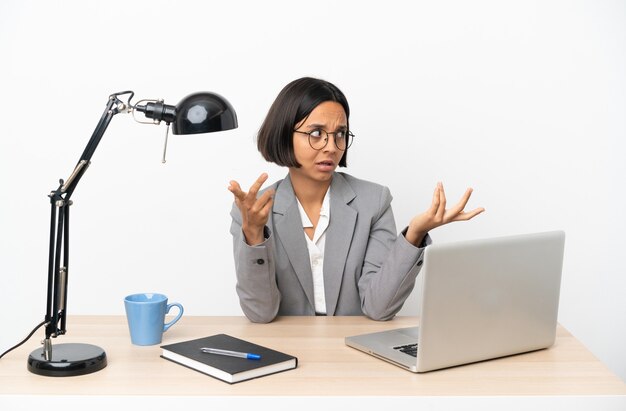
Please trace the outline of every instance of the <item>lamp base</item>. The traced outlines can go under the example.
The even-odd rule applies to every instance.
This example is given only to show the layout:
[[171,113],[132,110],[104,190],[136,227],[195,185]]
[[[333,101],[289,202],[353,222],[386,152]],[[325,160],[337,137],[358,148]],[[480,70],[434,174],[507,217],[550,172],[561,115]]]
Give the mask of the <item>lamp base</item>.
[[56,377],[75,376],[92,373],[100,370],[106,367],[107,363],[106,353],[100,347],[88,344],[72,343],[65,343],[52,346],[52,358],[49,360],[45,360],[42,348],[37,349],[30,354],[28,360],[28,370],[33,373],[40,375]]

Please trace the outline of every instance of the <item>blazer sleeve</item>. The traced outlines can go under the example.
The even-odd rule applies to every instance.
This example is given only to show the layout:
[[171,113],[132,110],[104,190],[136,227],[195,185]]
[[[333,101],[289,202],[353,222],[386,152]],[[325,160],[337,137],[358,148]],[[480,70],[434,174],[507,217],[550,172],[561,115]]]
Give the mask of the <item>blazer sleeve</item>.
[[401,308],[413,289],[423,261],[423,254],[425,246],[432,243],[428,234],[420,246],[416,247],[407,241],[404,235],[406,228],[401,234],[397,234],[391,203],[392,197],[387,187],[383,187],[379,204],[379,211],[372,220],[368,244],[366,250],[362,272],[358,284],[362,310],[367,316],[375,320],[388,320],[394,317]]
[[231,212],[232,221],[230,231],[233,237],[233,247],[235,268],[237,281],[236,288],[242,310],[248,319],[253,322],[264,323],[271,322],[276,316],[279,308],[281,296],[277,286],[275,273],[274,244],[271,231],[266,225],[265,230],[265,241],[261,244],[252,247],[246,243],[241,226],[242,222],[240,211],[234,203]]

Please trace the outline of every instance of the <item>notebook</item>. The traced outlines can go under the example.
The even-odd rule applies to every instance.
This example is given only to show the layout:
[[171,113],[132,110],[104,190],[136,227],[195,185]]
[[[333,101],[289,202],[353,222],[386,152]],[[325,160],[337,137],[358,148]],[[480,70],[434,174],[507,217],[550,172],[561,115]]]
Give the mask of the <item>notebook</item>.
[[[171,361],[232,384],[296,368],[299,360],[295,356],[281,352],[225,334],[218,334],[210,336],[162,346],[162,357]],[[204,352],[203,348],[209,348],[221,351],[228,350],[231,355]]]
[[345,337],[346,345],[414,372],[424,372],[547,348],[554,344],[556,331],[565,237],[563,230],[431,245],[426,248],[422,270],[421,311],[419,326]]

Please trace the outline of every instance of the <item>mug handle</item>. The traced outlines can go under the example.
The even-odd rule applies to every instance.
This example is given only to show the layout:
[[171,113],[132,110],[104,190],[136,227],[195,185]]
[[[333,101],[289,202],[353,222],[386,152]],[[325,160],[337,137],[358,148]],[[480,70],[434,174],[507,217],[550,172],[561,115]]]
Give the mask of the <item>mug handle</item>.
[[183,306],[179,303],[172,303],[167,305],[166,310],[166,314],[169,313],[170,309],[173,307],[177,307],[179,308],[179,312],[177,316],[172,320],[169,322],[164,324],[163,331],[164,332],[166,331],[179,320],[182,316],[184,311]]

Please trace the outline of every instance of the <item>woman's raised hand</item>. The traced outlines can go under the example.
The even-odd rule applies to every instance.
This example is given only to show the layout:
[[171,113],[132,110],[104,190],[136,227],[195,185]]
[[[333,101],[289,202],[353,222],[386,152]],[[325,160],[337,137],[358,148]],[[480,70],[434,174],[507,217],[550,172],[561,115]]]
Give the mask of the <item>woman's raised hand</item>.
[[266,190],[261,196],[257,198],[257,194],[268,177],[267,173],[262,173],[256,181],[252,185],[247,193],[243,191],[237,181],[230,181],[228,189],[234,196],[235,202],[241,213],[242,217],[242,228],[246,241],[248,245],[256,245],[264,242],[264,228],[267,222],[272,208],[274,191],[272,190]]
[[472,189],[468,188],[458,203],[450,209],[446,209],[446,198],[442,183],[438,182],[434,192],[431,206],[427,211],[414,217],[409,224],[406,235],[406,239],[417,247],[421,243],[425,235],[434,228],[456,221],[466,221],[471,219],[485,210],[481,207],[467,212],[464,209],[472,193]]

